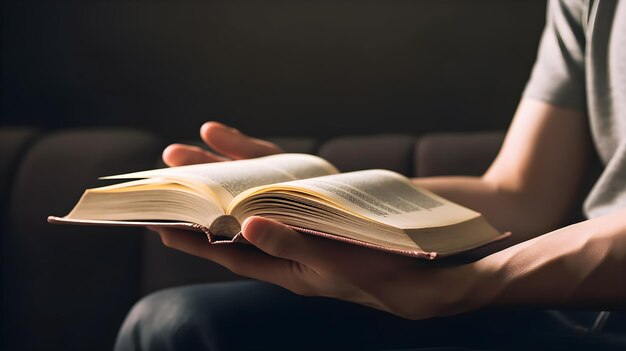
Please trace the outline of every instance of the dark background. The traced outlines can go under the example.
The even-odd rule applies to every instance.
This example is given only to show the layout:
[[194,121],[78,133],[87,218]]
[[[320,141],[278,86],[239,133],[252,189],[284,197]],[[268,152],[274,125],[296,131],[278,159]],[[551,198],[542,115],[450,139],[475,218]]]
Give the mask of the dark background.
[[506,128],[533,63],[545,13],[545,0],[482,0],[346,1],[294,0],[290,1],[200,0],[86,0],[64,1],[4,0],[2,40],[2,125],[32,125],[46,130],[78,126],[128,126],[151,130],[167,139],[195,137],[201,122],[212,119],[226,122],[255,135],[308,135],[323,137],[344,134],[367,134],[385,132],[465,131]]
[[[418,154],[415,137],[441,132],[503,131],[508,125],[532,67],[545,17],[545,0],[334,0],[1,0],[0,133],[0,180],[0,228],[2,271],[0,347],[6,350],[109,350],[120,325],[131,304],[150,291],[185,283],[235,279],[228,272],[203,260],[165,249],[155,236],[108,229],[52,226],[44,222],[47,215],[66,213],[85,188],[100,185],[96,177],[154,167],[165,143],[196,138],[199,126],[206,120],[220,120],[258,137],[296,137],[306,145],[323,144],[328,155],[339,154],[349,169],[383,157],[391,164],[428,154],[428,142],[421,140]],[[474,149],[446,149],[440,139],[429,147],[454,156],[441,162],[457,163]],[[470,136],[472,144],[490,133]]]

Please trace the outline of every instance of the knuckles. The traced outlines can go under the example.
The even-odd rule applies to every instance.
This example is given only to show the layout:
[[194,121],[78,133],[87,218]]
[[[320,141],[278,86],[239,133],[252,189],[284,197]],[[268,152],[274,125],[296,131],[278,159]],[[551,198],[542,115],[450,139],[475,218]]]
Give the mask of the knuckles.
[[175,248],[176,245],[175,242],[174,236],[169,233],[166,232],[168,231],[157,231],[160,237],[162,244],[167,247],[171,248]]

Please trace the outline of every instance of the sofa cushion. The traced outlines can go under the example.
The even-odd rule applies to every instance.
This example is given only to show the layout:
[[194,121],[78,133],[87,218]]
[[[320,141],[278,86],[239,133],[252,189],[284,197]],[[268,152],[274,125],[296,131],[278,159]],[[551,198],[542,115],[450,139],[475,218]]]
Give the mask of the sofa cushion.
[[504,138],[504,132],[495,131],[491,132],[467,133],[428,134],[421,137],[416,144],[415,157],[415,162],[417,170],[417,176],[423,177],[443,175],[481,175],[485,172],[497,155]]
[[336,166],[339,170],[344,172],[364,169],[377,168],[392,170],[408,176],[414,174],[413,159],[415,137],[409,135],[389,134],[387,135],[365,136],[353,136],[339,137],[331,139],[322,144],[318,152],[318,154]]

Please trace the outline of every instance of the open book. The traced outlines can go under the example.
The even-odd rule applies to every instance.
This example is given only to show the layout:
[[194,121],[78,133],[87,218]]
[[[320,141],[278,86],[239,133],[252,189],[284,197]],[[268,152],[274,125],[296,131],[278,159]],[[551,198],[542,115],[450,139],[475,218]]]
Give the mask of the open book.
[[277,220],[301,232],[400,254],[424,258],[433,258],[467,251],[498,240],[506,236],[495,230],[480,214],[417,187],[402,175],[386,170],[369,170],[341,173],[331,164],[319,157],[306,154],[280,154],[253,159],[158,169],[105,177],[101,179],[134,179],[113,185],[86,190],[71,212],[65,217],[48,217],[50,223],[64,223],[110,225],[163,226],[203,231],[212,243],[235,242],[243,240],[239,226],[247,217],[257,215]]

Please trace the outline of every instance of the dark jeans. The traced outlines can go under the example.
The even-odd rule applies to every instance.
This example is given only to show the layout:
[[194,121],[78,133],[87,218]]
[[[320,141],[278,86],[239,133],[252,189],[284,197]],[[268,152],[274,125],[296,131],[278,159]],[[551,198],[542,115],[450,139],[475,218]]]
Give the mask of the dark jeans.
[[605,333],[577,331],[567,326],[549,311],[504,309],[479,311],[455,316],[416,321],[406,320],[381,311],[332,299],[298,296],[276,286],[254,281],[233,282],[198,285],[164,290],[147,296],[136,304],[127,317],[118,335],[116,350],[247,350],[251,349],[270,350],[301,350],[305,349],[328,350],[434,349],[439,350],[595,350],[626,349],[626,342]]

